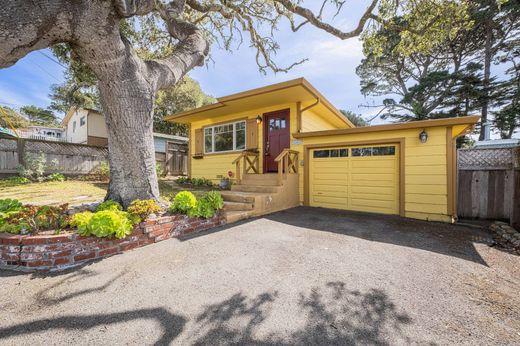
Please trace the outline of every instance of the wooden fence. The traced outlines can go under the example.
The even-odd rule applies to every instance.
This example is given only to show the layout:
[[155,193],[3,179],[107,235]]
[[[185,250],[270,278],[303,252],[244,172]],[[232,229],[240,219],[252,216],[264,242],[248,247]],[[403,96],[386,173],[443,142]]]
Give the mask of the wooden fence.
[[458,150],[458,214],[459,218],[502,220],[510,222],[515,227],[520,227],[520,147],[514,148],[502,148],[462,149]]
[[[58,165],[54,171],[69,175],[81,175],[89,173],[103,162],[108,162],[108,149],[104,147],[93,146],[61,142],[36,140],[34,139],[22,139],[0,138],[0,175],[6,176],[17,174],[19,165],[23,165],[26,155],[36,155],[40,153],[46,153],[48,163],[56,159]],[[168,147],[167,154],[161,153],[156,153],[156,160],[162,164],[167,174],[172,175],[186,175],[188,166],[187,149],[187,145],[183,144],[168,143]]]
[[48,162],[55,160],[58,166],[53,170],[68,175],[80,175],[89,173],[103,162],[107,162],[108,158],[108,149],[101,147],[96,147],[79,144],[75,144],[62,142],[54,142],[29,139],[16,139],[0,138],[0,174],[5,175],[12,175],[17,173],[17,168],[24,163],[25,158],[29,155],[37,155],[45,152]]

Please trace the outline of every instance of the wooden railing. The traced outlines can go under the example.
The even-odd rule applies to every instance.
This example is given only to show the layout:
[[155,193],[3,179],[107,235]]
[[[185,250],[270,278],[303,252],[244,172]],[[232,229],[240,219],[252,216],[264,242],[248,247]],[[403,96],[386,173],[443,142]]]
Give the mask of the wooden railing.
[[[250,173],[257,174],[259,173],[259,153],[252,152],[248,151],[243,151],[232,163],[236,168],[236,180],[239,185],[240,183],[242,174],[246,174]],[[244,168],[241,172],[241,165]]]
[[278,156],[275,160],[278,164],[278,185],[282,185],[284,180],[287,176],[287,174],[294,173],[298,174],[298,152],[290,149],[284,149]]

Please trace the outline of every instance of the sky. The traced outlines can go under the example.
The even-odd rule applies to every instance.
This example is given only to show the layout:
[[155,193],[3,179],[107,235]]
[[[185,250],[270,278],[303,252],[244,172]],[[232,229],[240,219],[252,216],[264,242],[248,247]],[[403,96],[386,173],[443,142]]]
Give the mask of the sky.
[[[310,25],[306,25],[299,31],[294,33],[290,30],[289,23],[284,21],[275,35],[280,47],[274,59],[281,68],[303,59],[308,59],[306,62],[293,68],[287,73],[274,73],[268,70],[265,75],[260,72],[255,61],[255,50],[249,47],[248,41],[230,51],[224,51],[214,44],[211,50],[211,58],[206,65],[193,70],[188,74],[200,83],[203,91],[214,97],[224,96],[246,90],[301,77],[305,78],[310,82],[339,109],[349,110],[361,115],[366,119],[372,119],[379,109],[362,105],[374,104],[378,101],[371,97],[365,98],[360,91],[360,81],[355,72],[363,57],[362,44],[358,38],[347,39],[343,41]],[[52,84],[63,82],[65,69],[52,57],[52,53],[47,49],[31,53],[9,68],[0,69],[0,105],[18,108],[24,105],[34,105],[45,108],[50,105],[49,95]],[[333,17],[333,13],[325,11],[325,20],[345,31],[353,30],[366,7],[367,0],[347,2],[339,16]],[[370,124],[374,125],[386,122],[376,117]],[[309,4],[317,4],[322,2],[308,1]]]
[[[356,38],[343,41],[310,26],[304,26],[297,34],[291,31],[287,22],[281,25],[276,36],[281,47],[275,59],[282,68],[307,57],[307,62],[294,68],[290,72],[276,74],[269,72],[265,75],[261,74],[255,62],[255,52],[246,42],[232,52],[221,50],[215,44],[211,50],[211,59],[206,66],[196,68],[189,75],[198,81],[207,94],[217,97],[296,78],[304,77],[308,80],[338,108],[350,110],[362,114],[371,114],[375,110],[358,107],[366,101],[359,91],[359,79],[355,73],[355,69],[362,59],[361,42]],[[46,108],[50,103],[49,93],[52,85],[64,81],[64,68],[47,57],[53,55],[48,49],[31,53],[9,68],[0,69],[0,104],[16,108],[30,104]],[[332,23],[346,30],[353,28],[357,23],[357,19],[364,8],[364,1],[358,1],[346,8]]]

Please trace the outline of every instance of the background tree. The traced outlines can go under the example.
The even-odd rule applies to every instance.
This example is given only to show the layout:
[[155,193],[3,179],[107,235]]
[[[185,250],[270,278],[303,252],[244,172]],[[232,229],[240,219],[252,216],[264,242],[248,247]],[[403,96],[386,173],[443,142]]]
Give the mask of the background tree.
[[[388,0],[372,0],[352,31],[343,31],[324,20],[327,5],[335,6],[337,13],[341,12],[345,3],[339,0],[325,0],[315,12],[303,6],[301,1],[283,0],[257,0],[235,1],[203,0],[175,0],[165,3],[160,0],[75,0],[40,0],[37,6],[30,1],[16,0],[0,3],[0,67],[8,67],[30,52],[60,43],[67,43],[75,57],[91,70],[98,80],[100,99],[108,131],[111,174],[107,197],[126,206],[134,199],[159,199],[153,144],[153,114],[155,98],[158,91],[175,85],[193,68],[204,64],[211,43],[219,40],[225,48],[231,49],[231,42],[247,37],[257,53],[256,60],[261,70],[285,71],[302,60],[284,68],[278,67],[272,57],[279,47],[274,35],[281,20],[286,18],[295,32],[307,23],[342,39],[348,39],[359,35],[370,20],[387,25],[386,13],[393,13],[419,6],[423,12],[437,13],[436,7],[443,7],[448,1],[434,2],[427,0],[404,1]],[[454,17],[432,15],[426,23],[414,22],[418,30],[409,31],[407,45],[426,48],[431,40],[422,39],[423,33],[438,31],[441,37],[446,31],[439,30]],[[134,46],[134,36],[125,30],[132,25],[136,34],[168,41],[170,49],[160,53],[160,57],[142,58],[138,55],[140,46]],[[138,21],[160,21],[160,25],[143,26],[133,25]],[[153,41],[146,48],[153,51]]]
[[[431,35],[432,43],[428,49],[412,50],[406,32],[389,30],[389,25],[368,31],[362,36],[365,57],[356,70],[361,79],[361,91],[365,96],[384,97],[381,104],[376,104],[383,118],[388,117],[406,121],[467,115],[479,111],[482,115],[482,122],[486,122],[490,107],[503,107],[506,103],[498,101],[500,94],[492,91],[496,89],[496,77],[491,74],[490,62],[502,51],[513,50],[512,44],[505,48],[506,42],[512,42],[519,34],[520,16],[519,18],[520,5],[519,1],[503,0],[480,0],[461,3],[467,16],[460,15],[458,19],[450,22],[453,26],[444,27],[449,33],[440,40],[435,31],[429,33],[424,36]],[[399,13],[394,17],[387,20],[397,25],[408,25],[413,22],[422,21],[427,22],[430,15],[417,10],[406,13]],[[495,121],[496,126],[502,123],[513,123],[505,121]],[[504,59],[497,64],[506,63]],[[479,135],[483,138],[483,129]]]
[[501,138],[506,139],[511,138],[516,129],[520,127],[520,38],[513,39],[504,46],[505,53],[498,58],[498,62],[509,63],[510,67],[506,71],[507,78],[501,81],[495,82],[494,94],[495,106],[500,108],[494,115],[494,124],[500,134]]
[[203,92],[198,82],[187,76],[185,76],[182,81],[171,87],[158,92],[155,103],[154,116],[154,131],[156,132],[177,135],[187,136],[187,126],[183,124],[169,122],[162,120],[164,116],[186,111],[206,105],[214,103],[215,99],[209,96]]
[[26,115],[30,122],[34,125],[39,125],[55,127],[55,126],[59,126],[59,120],[51,110],[41,108],[33,105],[28,105],[30,106],[25,106],[20,108],[21,112]]
[[[0,127],[11,129],[11,124],[15,128],[25,128],[30,126],[30,121],[21,115],[13,109],[9,107],[4,106],[0,106]],[[6,119],[6,115],[9,120],[8,122]]]
[[354,113],[354,112],[346,110],[340,110],[341,113],[350,121],[357,127],[361,127],[368,126],[368,122],[360,115]]

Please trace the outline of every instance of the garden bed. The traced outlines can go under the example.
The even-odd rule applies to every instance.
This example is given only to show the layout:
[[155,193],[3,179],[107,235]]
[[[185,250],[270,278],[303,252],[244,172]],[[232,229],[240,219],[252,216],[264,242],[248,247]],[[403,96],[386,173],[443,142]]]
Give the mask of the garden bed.
[[182,214],[164,216],[147,220],[134,227],[132,233],[123,239],[101,238],[90,236],[86,237],[73,233],[54,235],[17,235],[5,233],[0,233],[0,267],[24,271],[49,270],[61,270],[104,258],[135,248],[144,246],[171,238],[182,236],[191,233],[205,230],[225,224],[225,218],[218,212],[210,219],[192,218]]

